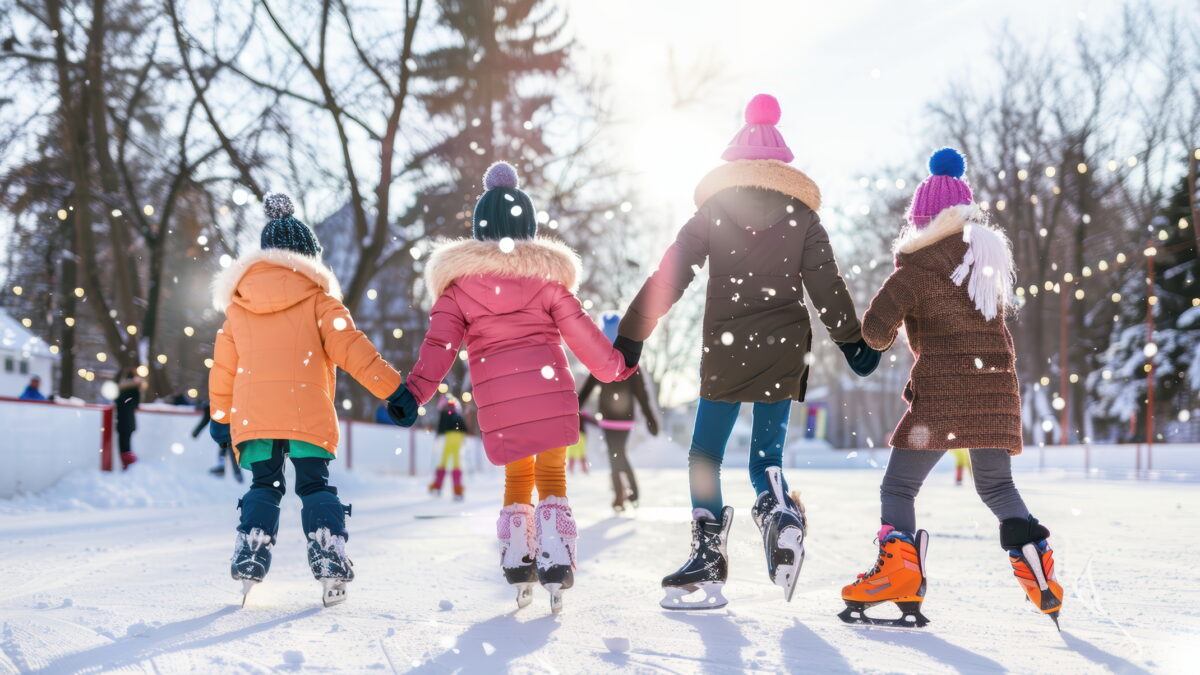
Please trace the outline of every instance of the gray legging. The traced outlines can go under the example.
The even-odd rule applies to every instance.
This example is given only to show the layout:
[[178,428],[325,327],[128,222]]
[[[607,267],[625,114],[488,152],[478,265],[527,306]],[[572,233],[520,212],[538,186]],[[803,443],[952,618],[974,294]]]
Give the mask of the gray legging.
[[[927,475],[944,454],[945,450],[923,450],[893,449],[881,486],[881,517],[883,522],[901,531],[912,532],[916,529],[914,501]],[[1014,518],[1027,519],[1030,514],[1013,482],[1011,471],[1011,458],[1006,450],[1000,449],[970,449],[974,483],[979,496],[999,520]]]

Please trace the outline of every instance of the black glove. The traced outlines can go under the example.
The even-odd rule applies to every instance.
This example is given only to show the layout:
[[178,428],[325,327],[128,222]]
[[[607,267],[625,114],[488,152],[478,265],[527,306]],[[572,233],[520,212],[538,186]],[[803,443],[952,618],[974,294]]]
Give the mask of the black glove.
[[646,421],[647,429],[652,436],[658,436],[659,430],[658,423],[656,419],[652,417],[647,417]]
[[881,352],[870,347],[862,338],[854,343],[837,343],[852,370],[859,376],[865,377],[871,374],[878,366],[881,356]]
[[418,403],[403,383],[388,399],[387,413],[392,422],[397,425],[405,428],[412,427],[418,419]]
[[230,424],[226,423],[221,423],[214,420],[210,420],[209,425],[209,432],[212,439],[219,445],[231,445],[231,440]]
[[643,342],[632,340],[623,336],[618,335],[613,344],[614,348],[621,352],[625,360],[626,367],[631,368],[637,365],[639,361],[643,346]]

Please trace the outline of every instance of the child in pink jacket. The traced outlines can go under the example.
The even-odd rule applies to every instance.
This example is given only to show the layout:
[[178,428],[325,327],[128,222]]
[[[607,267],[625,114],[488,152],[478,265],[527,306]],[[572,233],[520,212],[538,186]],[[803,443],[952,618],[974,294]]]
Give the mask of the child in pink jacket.
[[[574,584],[576,527],[566,496],[565,454],[579,438],[579,408],[574,383],[562,341],[602,383],[626,379],[636,370],[637,356],[613,346],[587,315],[574,293],[581,271],[578,255],[561,243],[536,237],[536,212],[530,198],[517,187],[517,173],[511,165],[501,162],[491,165],[484,177],[485,191],[474,210],[472,238],[439,243],[425,269],[426,284],[436,300],[431,311],[429,328],[406,388],[388,412],[402,427],[415,423],[417,406],[430,400],[465,344],[484,449],[491,462],[505,466],[505,495],[497,526],[505,580],[518,587],[517,602],[520,608],[531,602],[533,582],[538,581],[550,592],[552,612],[561,611],[561,592]],[[535,483],[540,500],[535,510],[531,500]]]

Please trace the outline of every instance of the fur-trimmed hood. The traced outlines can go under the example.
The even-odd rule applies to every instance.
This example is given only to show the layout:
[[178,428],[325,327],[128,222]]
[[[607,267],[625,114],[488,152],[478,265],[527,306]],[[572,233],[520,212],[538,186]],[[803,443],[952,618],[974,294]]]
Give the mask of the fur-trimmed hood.
[[267,249],[246,254],[216,275],[212,284],[213,306],[220,311],[225,311],[232,304],[237,304],[255,313],[269,313],[285,309],[319,292],[327,293],[340,301],[342,297],[341,287],[332,271],[317,258],[305,256],[283,249]]
[[[1005,310],[1011,303],[1015,276],[1015,266],[1009,241],[1003,233],[988,226],[979,208],[974,204],[952,206],[942,211],[925,227],[919,229],[910,225],[900,234],[894,247],[899,265],[909,262],[950,272],[950,280],[958,286],[966,285],[970,297],[979,311],[990,321]],[[957,246],[932,248],[936,244],[945,241],[954,236],[958,241]]]
[[580,258],[571,248],[560,242],[543,238],[529,240],[515,240],[511,252],[503,252],[500,242],[463,239],[443,241],[436,244],[425,269],[426,286],[435,297],[442,295],[449,286],[462,277],[475,276],[494,276],[504,278],[527,278],[546,279],[560,283],[572,292],[576,292],[581,273]]
[[714,169],[702,178],[695,190],[694,197],[695,204],[698,208],[719,191],[732,187],[757,187],[776,191],[798,199],[815,212],[819,210],[821,203],[820,189],[807,175],[786,163],[778,160],[735,160],[722,165]]
[[979,208],[974,204],[952,206],[942,211],[922,229],[909,224],[903,229],[893,245],[893,252],[899,254],[912,254],[952,235],[962,232],[969,221],[979,219]]

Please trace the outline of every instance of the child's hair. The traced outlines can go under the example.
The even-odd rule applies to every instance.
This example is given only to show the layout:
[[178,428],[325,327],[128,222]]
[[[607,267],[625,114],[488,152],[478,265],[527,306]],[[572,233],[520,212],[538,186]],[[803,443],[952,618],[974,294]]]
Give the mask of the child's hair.
[[531,198],[518,188],[518,177],[515,167],[500,160],[489,167],[483,177],[484,193],[479,200],[473,214],[472,237],[477,240],[526,239],[534,238],[537,233],[536,213]]

